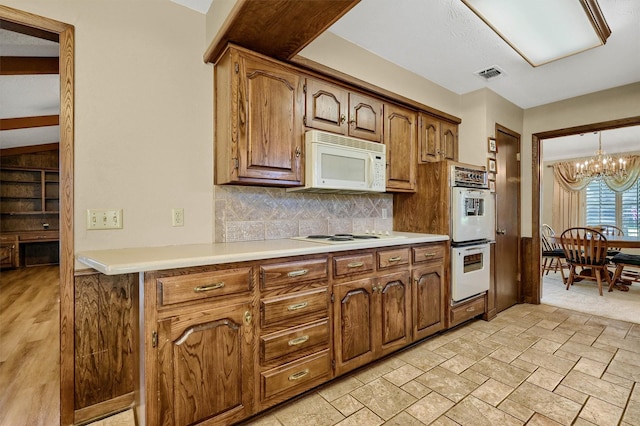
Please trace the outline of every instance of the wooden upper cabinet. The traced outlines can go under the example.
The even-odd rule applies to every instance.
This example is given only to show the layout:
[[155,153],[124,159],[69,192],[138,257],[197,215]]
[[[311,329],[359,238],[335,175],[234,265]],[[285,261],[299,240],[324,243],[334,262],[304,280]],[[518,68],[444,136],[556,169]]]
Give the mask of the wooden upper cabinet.
[[356,93],[349,93],[348,135],[353,137],[367,140],[375,142],[382,142],[382,124],[383,104],[381,100]]
[[439,161],[447,159],[457,161],[458,157],[458,127],[457,125],[420,112],[419,117],[420,122],[418,139],[419,149],[419,162],[423,163]]
[[414,192],[416,187],[416,152],[417,130],[417,113],[409,109],[393,104],[385,104],[384,142],[387,146],[387,191],[392,192]]
[[347,134],[348,92],[340,87],[316,79],[306,78],[305,94],[306,100],[305,125],[312,128],[342,134]]
[[305,125],[311,128],[327,131],[376,142],[382,142],[382,118],[383,104],[381,100],[348,90],[333,84],[316,79],[308,78],[306,82],[306,104]]
[[216,184],[254,184],[278,186],[296,186],[302,184],[303,132],[303,79],[299,73],[280,63],[232,47],[227,50],[215,68],[216,122]]

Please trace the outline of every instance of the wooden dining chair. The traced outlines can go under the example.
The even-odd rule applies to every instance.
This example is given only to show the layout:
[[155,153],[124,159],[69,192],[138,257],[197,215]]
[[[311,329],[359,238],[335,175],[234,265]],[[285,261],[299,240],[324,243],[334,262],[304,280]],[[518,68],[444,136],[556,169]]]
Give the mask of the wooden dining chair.
[[[624,236],[623,230],[616,226],[612,225],[601,224],[596,226],[599,228],[599,231],[606,236]],[[621,248],[617,247],[608,247],[607,257],[612,257],[621,252]]]
[[573,283],[576,277],[580,277],[597,281],[600,296],[603,296],[602,287],[602,279],[604,278],[609,285],[608,291],[612,291],[614,283],[611,278],[608,271],[608,261],[607,256],[608,242],[604,234],[591,228],[577,227],[566,229],[561,235],[560,242],[565,255],[566,261],[569,265],[569,277],[566,284],[567,291]]
[[563,270],[566,266],[563,260],[565,257],[562,247],[556,243],[552,243],[549,237],[554,235],[553,229],[547,225],[543,223],[541,235],[542,255],[543,261],[541,273],[544,275],[548,275],[549,271],[553,270],[554,273],[559,269],[562,277],[563,283],[566,283],[566,278]]

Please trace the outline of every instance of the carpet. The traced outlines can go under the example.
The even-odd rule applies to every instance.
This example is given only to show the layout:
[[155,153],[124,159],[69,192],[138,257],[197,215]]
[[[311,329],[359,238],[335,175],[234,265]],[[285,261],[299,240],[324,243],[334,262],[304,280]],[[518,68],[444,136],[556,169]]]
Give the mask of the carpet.
[[585,280],[575,283],[567,291],[559,272],[551,272],[543,277],[542,296],[541,303],[557,307],[564,308],[609,318],[631,322],[640,324],[640,283],[634,283],[628,287],[630,291],[626,292],[615,289],[611,292],[607,291],[606,286],[603,282],[603,297],[599,295],[596,281]]

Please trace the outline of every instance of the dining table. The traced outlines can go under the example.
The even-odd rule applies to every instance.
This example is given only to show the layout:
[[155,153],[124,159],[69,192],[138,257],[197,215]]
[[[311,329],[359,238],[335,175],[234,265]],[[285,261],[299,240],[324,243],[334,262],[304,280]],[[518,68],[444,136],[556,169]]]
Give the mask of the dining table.
[[[609,248],[624,249],[640,249],[640,236],[634,236],[624,235],[622,236],[606,235]],[[629,291],[626,286],[630,284],[630,282],[623,281],[614,282],[614,288],[623,291]],[[561,238],[560,233],[549,237],[550,242],[559,246],[561,243]],[[576,282],[582,280],[579,277]]]
[[[624,248],[640,248],[640,236],[618,236],[606,235],[607,242],[609,247]],[[548,237],[551,242],[556,244],[560,244],[561,239],[559,234]]]

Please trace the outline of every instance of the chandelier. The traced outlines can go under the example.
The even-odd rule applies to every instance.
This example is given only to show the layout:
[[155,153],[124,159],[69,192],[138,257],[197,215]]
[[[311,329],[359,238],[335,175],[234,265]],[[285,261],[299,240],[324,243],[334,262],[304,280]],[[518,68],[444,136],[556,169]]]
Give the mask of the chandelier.
[[627,160],[624,156],[613,157],[606,154],[602,147],[602,135],[599,131],[599,146],[594,156],[590,158],[579,160],[576,164],[576,178],[582,180],[596,180],[606,178],[615,178],[619,179],[627,177]]

